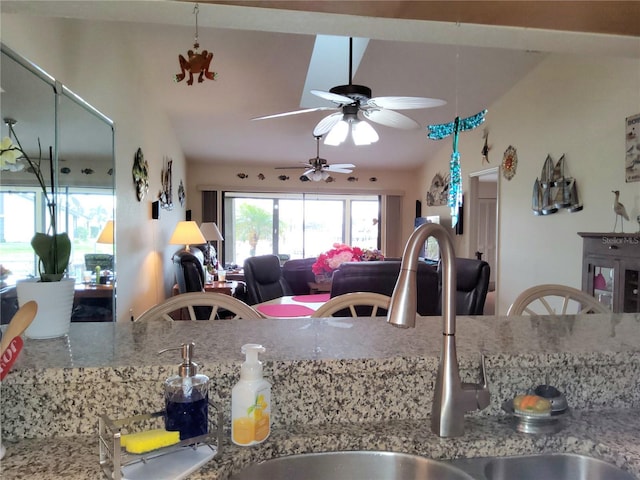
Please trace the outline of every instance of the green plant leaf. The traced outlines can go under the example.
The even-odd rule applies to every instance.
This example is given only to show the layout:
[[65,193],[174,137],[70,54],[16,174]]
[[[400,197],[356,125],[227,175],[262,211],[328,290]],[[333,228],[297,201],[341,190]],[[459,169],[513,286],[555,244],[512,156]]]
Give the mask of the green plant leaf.
[[32,248],[40,260],[39,269],[42,281],[60,281],[69,263],[71,251],[71,242],[67,233],[61,233],[54,236],[41,233],[36,233],[31,242]]

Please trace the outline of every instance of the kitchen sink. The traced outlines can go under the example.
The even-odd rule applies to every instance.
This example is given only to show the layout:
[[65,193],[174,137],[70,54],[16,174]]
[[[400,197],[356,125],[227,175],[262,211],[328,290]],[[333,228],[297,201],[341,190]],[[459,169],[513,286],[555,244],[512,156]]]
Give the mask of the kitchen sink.
[[303,454],[280,457],[250,466],[231,478],[231,480],[369,480],[377,479],[386,480],[475,480],[472,476],[448,463],[438,461],[415,455],[391,452],[369,451],[341,451]]
[[252,465],[232,477],[231,480],[412,480],[594,480],[638,480],[633,475],[611,464],[588,456],[573,454],[547,454],[499,457],[487,457],[439,461],[416,455],[392,452],[370,451],[339,451],[293,455],[276,458]]
[[573,454],[541,454],[535,455],[462,459],[453,460],[450,463],[468,473],[477,480],[508,480],[512,479],[525,480],[636,480],[636,477],[612,464],[588,456]]

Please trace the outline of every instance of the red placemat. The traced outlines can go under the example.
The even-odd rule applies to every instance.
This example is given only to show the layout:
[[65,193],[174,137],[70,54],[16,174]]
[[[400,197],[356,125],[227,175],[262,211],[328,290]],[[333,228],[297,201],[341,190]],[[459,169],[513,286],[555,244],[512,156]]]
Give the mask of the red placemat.
[[266,315],[273,317],[299,317],[313,315],[314,310],[303,305],[287,304],[271,304],[269,305],[261,305],[256,307],[258,311]]
[[291,297],[293,301],[305,303],[324,303],[330,300],[330,293],[320,293],[322,294],[299,295]]

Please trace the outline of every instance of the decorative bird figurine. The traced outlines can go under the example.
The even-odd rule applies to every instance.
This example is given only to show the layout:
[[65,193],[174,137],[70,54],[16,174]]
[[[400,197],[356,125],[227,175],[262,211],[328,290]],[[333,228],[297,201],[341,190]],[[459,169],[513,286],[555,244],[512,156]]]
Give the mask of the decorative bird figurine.
[[613,209],[616,215],[616,219],[613,230],[615,231],[617,224],[618,216],[622,217],[621,218],[621,232],[624,233],[624,218],[629,222],[629,217],[623,204],[619,200],[620,191],[616,190],[611,192],[615,194],[615,201],[614,199]]

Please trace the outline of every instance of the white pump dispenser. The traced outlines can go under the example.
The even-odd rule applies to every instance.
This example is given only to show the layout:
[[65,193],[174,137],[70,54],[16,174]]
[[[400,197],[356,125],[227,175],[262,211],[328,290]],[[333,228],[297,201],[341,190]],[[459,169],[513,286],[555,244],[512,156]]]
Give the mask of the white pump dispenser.
[[270,434],[271,390],[271,384],[263,378],[263,367],[258,358],[258,354],[266,351],[262,345],[254,344],[244,344],[240,350],[246,357],[246,361],[242,364],[239,382],[232,388],[232,440],[235,444],[244,446],[262,443]]

